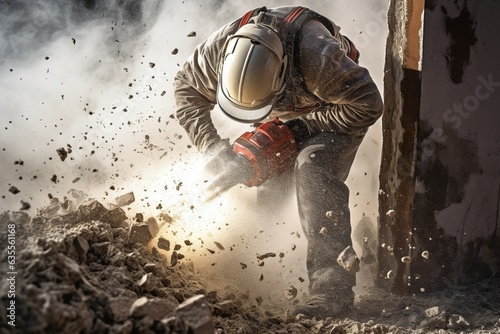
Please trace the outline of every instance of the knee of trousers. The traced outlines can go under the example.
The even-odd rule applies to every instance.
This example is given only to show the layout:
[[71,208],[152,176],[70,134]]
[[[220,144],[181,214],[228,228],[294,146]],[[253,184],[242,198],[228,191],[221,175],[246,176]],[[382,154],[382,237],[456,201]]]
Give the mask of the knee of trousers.
[[341,151],[331,143],[314,143],[304,147],[299,153],[296,159],[294,170],[295,177],[298,179],[305,177],[309,177],[312,175],[316,175],[326,181],[338,181],[342,182],[347,178],[351,165],[351,156],[343,155]]

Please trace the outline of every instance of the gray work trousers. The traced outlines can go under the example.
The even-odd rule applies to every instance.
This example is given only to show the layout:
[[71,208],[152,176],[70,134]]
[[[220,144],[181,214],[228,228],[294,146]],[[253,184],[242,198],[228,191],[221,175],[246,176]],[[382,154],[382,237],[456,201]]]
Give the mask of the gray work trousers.
[[[323,132],[304,142],[297,157],[293,174],[295,179],[297,200],[301,225],[308,241],[307,258],[307,267],[310,284],[309,289],[311,294],[323,294],[331,296],[342,296],[349,297],[353,296],[352,288],[355,284],[355,273],[349,273],[337,263],[337,257],[346,247],[352,245],[349,205],[349,189],[344,183],[348,175],[359,146],[363,140],[363,136],[354,137],[334,132]],[[283,184],[276,184],[286,182],[282,176],[265,184],[262,194],[266,194],[266,189],[273,189],[283,194]],[[263,196],[262,202],[275,203],[278,196],[269,193]]]

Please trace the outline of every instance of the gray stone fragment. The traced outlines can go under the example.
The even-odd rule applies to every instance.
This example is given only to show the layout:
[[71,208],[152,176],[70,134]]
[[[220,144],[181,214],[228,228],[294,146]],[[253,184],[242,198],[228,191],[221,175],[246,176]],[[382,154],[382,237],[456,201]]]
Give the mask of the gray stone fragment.
[[135,221],[138,222],[142,222],[144,221],[144,217],[143,213],[136,213],[135,217]]
[[159,230],[159,226],[155,218],[153,217],[149,217],[146,222],[149,229],[152,235],[155,236],[158,234]]
[[110,252],[110,246],[111,246],[110,242],[103,242],[99,243],[95,243],[90,246],[90,251],[100,258],[107,258]]
[[75,213],[75,217],[78,222],[97,220],[108,212],[108,211],[100,202],[96,201],[93,201],[86,205],[81,205]]
[[110,298],[107,305],[108,311],[110,315],[114,322],[124,322],[128,317],[130,308],[134,302],[134,299],[126,297],[120,296]]
[[285,289],[285,298],[289,300],[290,300],[294,299],[297,295],[298,291],[294,286],[289,286],[289,287]]
[[348,246],[347,248],[342,251],[339,255],[337,259],[337,261],[346,271],[351,272],[358,272],[359,270],[359,265],[360,261],[356,253],[352,247]]
[[128,227],[127,218],[126,214],[125,213],[122,208],[115,208],[115,209],[108,211],[104,216],[102,220],[107,223],[109,223],[112,228],[118,228],[122,227],[123,228]]
[[77,252],[79,256],[85,256],[89,249],[89,246],[88,241],[80,236],[76,236],[74,240],[74,244]]
[[140,243],[145,245],[149,243],[154,237],[158,231],[157,230],[155,234],[153,228],[153,232],[147,223],[147,222],[132,222],[132,224],[130,224],[129,234],[128,236],[130,241],[134,243]]
[[152,273],[145,273],[139,280],[136,284],[140,287],[142,291],[150,292],[154,290],[156,287],[160,287],[160,283],[159,279],[155,277]]
[[158,248],[163,250],[170,251],[170,241],[164,238],[160,237],[158,240],[157,245]]
[[231,300],[224,300],[214,305],[214,314],[218,316],[227,317],[231,316],[233,314],[237,314],[239,310],[239,306],[235,301]]
[[141,297],[134,301],[129,310],[129,315],[135,318],[141,318],[147,315],[153,320],[158,321],[168,316],[173,312],[174,312],[177,306],[176,304],[169,300],[157,298],[153,298]]
[[116,197],[115,200],[116,204],[120,207],[126,206],[129,205],[135,201],[135,197],[133,192],[130,192],[123,195]]
[[132,333],[133,329],[133,324],[131,321],[127,320],[125,323],[117,325],[118,324],[113,325],[113,326],[110,330],[110,334],[128,334]]
[[455,314],[452,314],[449,318],[447,328],[460,331],[461,330],[465,330],[469,328],[470,326],[469,322],[467,322],[463,316]]
[[428,317],[434,317],[440,314],[441,312],[438,306],[433,306],[435,307],[431,307],[425,310],[425,315]]
[[28,224],[30,220],[30,216],[25,212],[19,211],[13,211],[11,217],[12,221],[16,223],[17,224]]
[[1,213],[0,214],[0,225],[2,225],[2,226],[7,224],[10,220],[10,214],[7,212],[3,212]]
[[211,309],[207,298],[203,295],[198,295],[185,300],[175,311],[175,316],[181,320],[187,325],[189,325],[190,333],[197,334],[213,334],[215,330]]

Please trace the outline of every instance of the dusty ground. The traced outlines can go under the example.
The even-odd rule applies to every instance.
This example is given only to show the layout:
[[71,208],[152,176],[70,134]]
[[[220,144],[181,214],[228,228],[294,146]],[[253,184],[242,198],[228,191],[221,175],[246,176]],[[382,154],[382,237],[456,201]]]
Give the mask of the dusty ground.
[[[151,250],[142,243],[130,241],[129,226],[138,217],[130,217],[120,208],[106,208],[97,201],[85,201],[78,209],[76,203],[80,200],[62,202],[54,198],[49,206],[39,209],[36,216],[30,217],[24,212],[6,212],[0,215],[2,259],[8,258],[9,224],[15,224],[16,256],[15,288],[4,278],[0,286],[2,309],[7,309],[11,300],[15,300],[15,328],[7,323],[14,318],[0,317],[1,332],[36,333],[298,333],[500,333],[500,279],[496,277],[470,286],[452,287],[442,292],[415,296],[396,296],[374,291],[361,299],[353,312],[340,319],[333,318],[320,321],[287,315],[285,309],[262,309],[259,299],[250,298],[245,294],[207,289],[207,278],[194,267],[187,257],[183,259],[182,248],[161,244]],[[2,260],[2,273],[8,272],[6,261]],[[202,298],[200,303],[189,298]],[[15,299],[8,294],[15,290]],[[191,312],[186,312],[186,303]]]

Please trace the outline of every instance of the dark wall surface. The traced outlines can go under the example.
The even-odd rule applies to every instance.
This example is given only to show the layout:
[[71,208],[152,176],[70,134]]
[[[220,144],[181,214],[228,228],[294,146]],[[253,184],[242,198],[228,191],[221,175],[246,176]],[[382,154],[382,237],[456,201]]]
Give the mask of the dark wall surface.
[[[496,41],[500,26],[497,15],[500,11],[500,2],[477,0],[442,0],[426,1],[423,16],[423,32],[410,29],[412,18],[397,11],[412,9],[415,2],[409,0],[400,8],[394,3],[389,14],[389,28],[388,49],[386,57],[384,143],[382,162],[381,187],[380,204],[380,243],[387,246],[380,249],[379,260],[379,282],[393,290],[402,292],[427,291],[450,284],[470,282],[495,275],[500,268],[499,217],[500,182],[500,48]],[[415,52],[408,44],[415,34],[421,36],[422,48]],[[407,66],[408,59],[421,57],[418,69]],[[397,54],[398,47],[404,50],[404,54]]]

